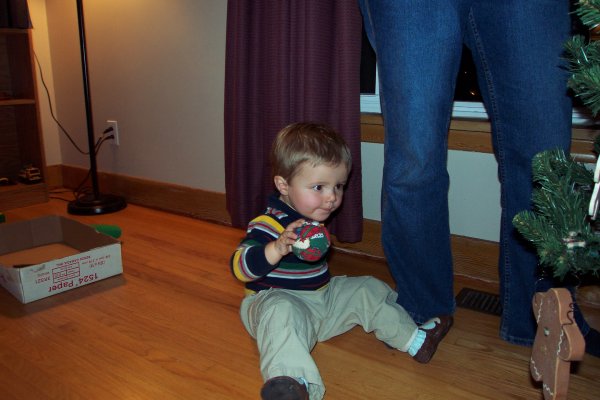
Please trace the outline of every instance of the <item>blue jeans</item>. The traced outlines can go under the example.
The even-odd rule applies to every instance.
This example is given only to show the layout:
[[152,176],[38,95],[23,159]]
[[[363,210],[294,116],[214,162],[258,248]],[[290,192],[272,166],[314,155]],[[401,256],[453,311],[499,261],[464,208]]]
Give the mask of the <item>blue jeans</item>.
[[[523,240],[512,224],[514,214],[531,208],[532,181],[531,160],[537,152],[558,147],[568,151],[570,144],[572,107],[566,84],[568,75],[562,57],[563,45],[570,35],[569,3],[565,0],[359,0],[367,34],[377,54],[381,101],[385,127],[384,161],[382,200],[382,240],[389,267],[397,285],[398,301],[418,323],[434,316],[453,314],[455,308],[448,208],[447,138],[456,79],[459,67],[463,42],[471,50],[478,73],[478,81],[492,125],[492,136],[501,187],[501,221],[499,275],[502,307],[500,336],[511,343],[529,345],[534,341],[536,327],[531,305],[535,289],[537,257],[533,248]],[[584,335],[590,327],[580,327]]]

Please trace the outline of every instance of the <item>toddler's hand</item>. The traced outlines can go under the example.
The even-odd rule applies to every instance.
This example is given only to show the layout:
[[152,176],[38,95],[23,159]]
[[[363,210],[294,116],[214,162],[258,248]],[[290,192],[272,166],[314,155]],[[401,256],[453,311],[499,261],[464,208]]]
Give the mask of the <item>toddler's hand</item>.
[[279,237],[274,243],[275,249],[282,257],[288,254],[292,251],[292,246],[295,242],[298,236],[295,232],[296,229],[302,226],[305,221],[303,219],[299,219],[289,224]]

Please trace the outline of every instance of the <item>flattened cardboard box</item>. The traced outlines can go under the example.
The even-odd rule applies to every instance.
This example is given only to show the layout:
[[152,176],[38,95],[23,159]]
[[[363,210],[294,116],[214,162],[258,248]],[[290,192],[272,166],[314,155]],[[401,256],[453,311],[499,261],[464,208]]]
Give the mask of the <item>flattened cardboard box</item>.
[[0,284],[24,304],[122,273],[121,244],[118,240],[98,232],[92,227],[64,217],[52,215],[31,220],[0,224]]

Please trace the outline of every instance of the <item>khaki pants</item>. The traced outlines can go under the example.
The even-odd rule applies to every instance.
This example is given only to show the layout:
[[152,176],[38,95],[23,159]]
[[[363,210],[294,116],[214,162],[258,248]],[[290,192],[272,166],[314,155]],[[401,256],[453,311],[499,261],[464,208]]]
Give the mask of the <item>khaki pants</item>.
[[385,283],[373,277],[349,277],[341,276],[332,278],[327,288],[317,291],[303,291],[279,289],[269,289],[246,297],[241,304],[241,320],[252,337],[256,339],[260,356],[260,368],[264,380],[277,376],[303,377],[309,384],[310,400],[319,400],[323,398],[325,388],[318,369],[310,353],[317,342],[321,342],[348,331],[358,324],[367,332],[373,332],[378,339],[399,350],[406,352],[417,330],[417,325],[401,306],[396,303],[397,294]]

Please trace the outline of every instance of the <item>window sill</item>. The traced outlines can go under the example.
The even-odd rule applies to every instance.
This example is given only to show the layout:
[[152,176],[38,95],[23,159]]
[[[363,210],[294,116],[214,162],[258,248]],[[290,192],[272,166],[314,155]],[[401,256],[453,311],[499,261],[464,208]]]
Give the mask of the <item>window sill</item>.
[[[466,151],[488,153],[493,153],[491,134],[491,127],[488,121],[471,119],[453,118],[450,125],[448,140],[448,148],[452,150]],[[599,133],[598,129],[574,126],[572,130],[572,139],[571,152],[579,162],[595,162],[596,156],[593,150],[593,141],[595,136]],[[384,126],[381,114],[375,113],[361,113],[361,141],[369,143],[384,143]]]

